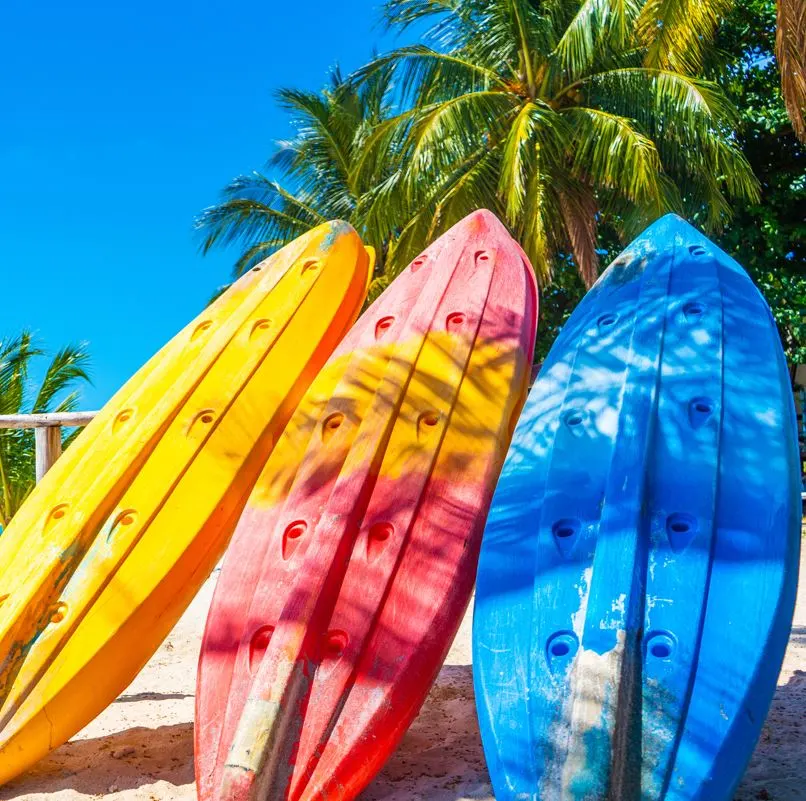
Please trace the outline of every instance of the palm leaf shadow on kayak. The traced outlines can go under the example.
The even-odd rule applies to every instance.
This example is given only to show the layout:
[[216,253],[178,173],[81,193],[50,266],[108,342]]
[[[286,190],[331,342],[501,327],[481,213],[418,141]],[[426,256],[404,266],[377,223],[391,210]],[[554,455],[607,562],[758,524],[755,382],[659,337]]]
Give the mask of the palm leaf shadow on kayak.
[[[523,398],[531,356],[504,341],[476,341],[473,348],[457,354],[455,342],[430,334],[411,359],[392,352],[366,359],[348,371],[349,385],[299,411],[286,434],[298,455],[324,441],[328,447],[311,470],[297,473],[300,455],[287,472],[275,471],[264,504],[292,493],[294,507],[268,518],[275,530],[265,532],[272,542],[261,557],[265,574],[273,562],[289,558],[288,521],[306,519],[308,528],[295,537],[291,552],[296,566],[292,582],[277,587],[276,611],[260,620],[269,634],[251,668],[255,686],[265,686],[266,663],[285,677],[280,696],[271,695],[277,708],[254,724],[267,727],[275,748],[258,773],[272,777],[263,791],[293,798],[322,771],[333,744],[357,735],[347,722],[359,715],[366,722],[388,719],[390,727],[412,720],[422,700],[411,696],[412,684],[427,689],[436,677],[461,616],[447,598],[469,599],[486,508]],[[241,617],[239,629],[222,628],[204,644],[207,651],[232,659],[252,641],[260,621]],[[287,640],[276,641],[280,629],[305,632],[292,666],[281,667],[266,654],[284,652]],[[304,510],[326,488],[328,519],[319,522]],[[338,483],[354,479],[344,509],[340,505]],[[261,524],[261,499],[253,499],[250,526]],[[364,419],[389,421],[385,430],[365,430]],[[328,432],[327,421],[340,414],[338,433]],[[487,306],[485,320],[507,311]],[[310,756],[304,765],[298,761],[300,750]],[[437,596],[447,599],[441,608],[432,603]],[[372,581],[355,578],[366,570]],[[369,461],[356,461],[356,452]]]
[[484,695],[482,730],[495,726],[496,749],[487,752],[501,801],[522,792],[554,798],[663,799],[708,781],[707,798],[730,798],[757,737],[775,687],[794,602],[799,508],[792,500],[797,477],[787,373],[769,310],[742,270],[724,255],[693,265],[707,253],[700,244],[656,254],[628,252],[580,304],[542,368],[512,444],[485,537],[475,614],[483,629],[475,644],[477,696]]

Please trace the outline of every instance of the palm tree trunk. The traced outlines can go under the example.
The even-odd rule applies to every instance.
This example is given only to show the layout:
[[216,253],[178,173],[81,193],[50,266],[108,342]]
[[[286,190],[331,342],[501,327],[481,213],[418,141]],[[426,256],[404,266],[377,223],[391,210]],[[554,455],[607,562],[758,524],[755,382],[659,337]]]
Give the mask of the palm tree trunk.
[[780,65],[783,98],[795,133],[800,140],[806,142],[806,0],[778,0],[778,18],[776,44],[776,55]]

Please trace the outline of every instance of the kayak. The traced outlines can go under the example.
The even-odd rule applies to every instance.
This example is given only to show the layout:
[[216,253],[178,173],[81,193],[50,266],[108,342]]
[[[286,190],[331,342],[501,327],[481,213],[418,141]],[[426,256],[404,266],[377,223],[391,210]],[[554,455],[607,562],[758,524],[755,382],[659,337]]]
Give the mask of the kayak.
[[161,643],[221,556],[251,490],[273,446],[305,390],[357,316],[365,296],[372,258],[350,226],[336,221],[318,227],[281,250],[246,274],[153,357],[111,400],[44,477],[0,537],[0,783],[5,782],[68,739],[106,707],[127,686]]
[[683,220],[670,214],[652,225],[611,265],[568,320],[539,373],[514,436],[489,515],[479,562],[473,638],[474,682],[484,750],[498,801],[639,799],[643,801],[730,801],[755,745],[774,692],[788,638],[795,603],[800,543],[799,468],[793,399],[783,351],[770,310],[743,268]]
[[535,335],[537,299],[532,271],[521,249],[491,212],[476,212],[453,227],[407,267],[364,314],[331,358],[293,416],[251,495],[224,561],[206,625],[198,672],[195,733],[196,774],[199,799],[352,799],[366,786],[393,750],[421,706],[449,648],[470,598],[483,523],[514,424],[525,399]]

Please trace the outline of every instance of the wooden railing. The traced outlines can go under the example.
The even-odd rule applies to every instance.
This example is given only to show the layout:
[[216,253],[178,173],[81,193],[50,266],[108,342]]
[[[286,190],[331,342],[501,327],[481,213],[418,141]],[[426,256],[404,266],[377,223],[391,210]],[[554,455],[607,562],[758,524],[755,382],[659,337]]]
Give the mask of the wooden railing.
[[36,480],[38,483],[60,455],[62,450],[62,435],[61,428],[66,427],[84,427],[99,413],[96,411],[81,412],[33,414],[5,415],[0,415],[0,429],[35,429],[35,458]]

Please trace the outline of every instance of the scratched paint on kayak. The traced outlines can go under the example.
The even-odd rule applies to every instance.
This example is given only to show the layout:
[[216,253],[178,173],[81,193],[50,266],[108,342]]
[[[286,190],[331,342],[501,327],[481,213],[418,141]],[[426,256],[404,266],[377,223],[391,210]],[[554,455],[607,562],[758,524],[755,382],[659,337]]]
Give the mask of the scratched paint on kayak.
[[537,298],[532,273],[523,253],[492,214],[480,211],[458,224],[414,261],[359,320],[312,386],[283,435],[254,490],[225,559],[208,620],[199,667],[196,722],[196,773],[200,799],[353,799],[383,764],[416,714],[443,661],[470,597],[483,522],[514,424],[525,397],[535,333]]
[[77,732],[121,692],[165,637],[221,555],[259,472],[301,396],[359,313],[371,268],[371,256],[347,223],[324,224],[291,244],[245,275],[170,342],[120,390],[43,479],[0,538],[0,783],[8,780]]
[[684,221],[670,214],[652,226],[614,262],[568,320],[544,364],[521,417],[492,504],[481,551],[474,620],[474,680],[483,744],[498,801],[552,798],[558,801],[730,801],[757,739],[776,685],[794,607],[800,542],[799,472],[792,397],[783,353],[770,310],[742,268]]

